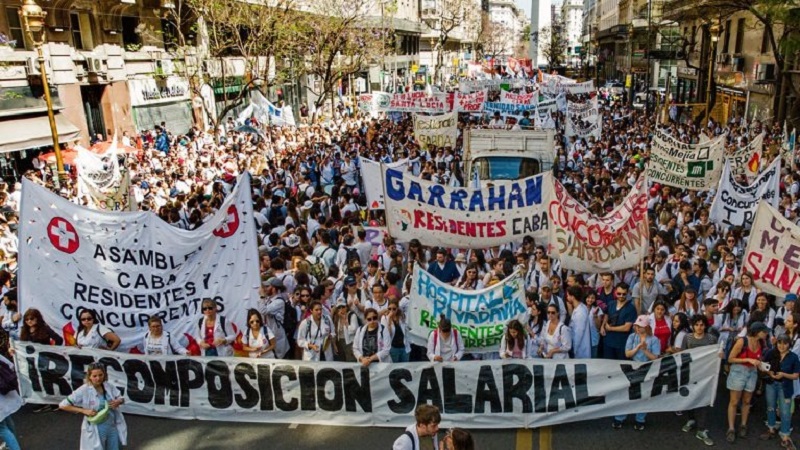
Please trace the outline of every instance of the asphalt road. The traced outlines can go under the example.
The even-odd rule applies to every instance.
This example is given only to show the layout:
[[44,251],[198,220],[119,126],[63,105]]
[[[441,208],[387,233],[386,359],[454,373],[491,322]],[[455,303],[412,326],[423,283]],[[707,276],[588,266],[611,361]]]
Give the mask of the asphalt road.
[[[394,428],[366,428],[296,425],[274,425],[245,423],[188,421],[128,415],[129,449],[146,449],[193,450],[265,448],[276,449],[364,450],[389,449],[402,430]],[[648,415],[646,431],[634,431],[629,421],[622,430],[611,430],[609,418],[552,427],[552,449],[600,449],[617,450],[624,448],[655,450],[698,449],[706,447],[690,433],[683,433],[680,429],[687,417],[671,413],[657,413]],[[32,413],[33,406],[27,405],[13,416],[23,450],[78,449],[81,417],[63,412]],[[759,449],[780,448],[776,441],[764,442],[757,437],[764,431],[765,406],[763,398],[755,399],[753,415],[749,423],[750,436],[731,445],[724,441],[725,423],[724,410],[729,398],[721,381],[717,401],[710,418],[710,435],[716,442],[715,447],[738,449]],[[508,430],[473,430],[478,449],[539,449],[540,430],[528,431]],[[463,427],[470,429],[466,422]]]

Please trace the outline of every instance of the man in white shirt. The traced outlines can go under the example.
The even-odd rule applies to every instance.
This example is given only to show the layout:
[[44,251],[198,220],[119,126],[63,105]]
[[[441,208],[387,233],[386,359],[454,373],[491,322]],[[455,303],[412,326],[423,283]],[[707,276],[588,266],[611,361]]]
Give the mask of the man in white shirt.
[[494,115],[493,119],[490,120],[489,124],[489,128],[496,129],[504,129],[505,127],[505,123],[502,118],[500,112],[495,112]]
[[393,444],[392,450],[421,450],[421,446],[420,439],[430,437],[433,441],[433,448],[438,450],[439,446],[437,437],[441,420],[441,416],[438,407],[427,404],[423,404],[418,406],[415,412],[415,424],[407,427],[403,434],[397,438]]

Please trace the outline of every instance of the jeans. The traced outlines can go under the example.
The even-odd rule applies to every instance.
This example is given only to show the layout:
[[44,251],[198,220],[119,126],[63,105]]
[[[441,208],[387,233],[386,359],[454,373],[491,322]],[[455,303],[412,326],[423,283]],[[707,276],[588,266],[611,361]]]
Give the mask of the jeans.
[[20,450],[19,444],[15,435],[15,426],[13,421],[10,415],[0,422],[0,438],[4,441],[7,446],[9,450]]
[[767,407],[767,424],[769,428],[774,430],[776,428],[777,410],[780,414],[781,424],[779,433],[782,438],[788,438],[790,434],[791,430],[792,402],[791,398],[784,398],[784,394],[781,382],[775,382],[766,384],[766,390],[765,395]]
[[409,353],[405,351],[405,348],[399,348],[391,347],[390,350],[390,355],[392,362],[397,363],[409,362]]
[[[648,413],[636,413],[635,416],[635,422],[638,423],[645,423],[646,415]],[[623,422],[627,417],[627,415],[620,415],[618,416],[614,416],[614,420],[618,422]]]
[[105,450],[120,450],[121,444],[119,435],[115,423],[115,418],[114,414],[110,414],[108,420],[102,423],[97,425],[98,433],[102,448]]
[[610,346],[605,344],[603,348],[603,358],[607,359],[618,360],[628,360],[625,354],[625,347],[619,348]]

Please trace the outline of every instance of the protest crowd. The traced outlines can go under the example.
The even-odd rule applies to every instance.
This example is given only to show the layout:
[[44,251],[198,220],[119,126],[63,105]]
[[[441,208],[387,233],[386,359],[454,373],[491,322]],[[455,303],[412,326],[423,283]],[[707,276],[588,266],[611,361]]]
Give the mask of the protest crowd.
[[[243,181],[250,185],[258,255],[260,296],[236,324],[216,298],[207,297],[183,320],[191,331],[185,337],[164,330],[173,318],[153,315],[139,324],[142,338],[131,343],[91,304],[75,311],[71,334],[17,294],[20,215],[23,184],[0,185],[0,264],[3,367],[11,367],[13,341],[123,351],[145,355],[224,356],[359,364],[512,360],[628,360],[646,362],[711,345],[721,361],[720,380],[731,394],[713,407],[727,409],[726,435],[710,435],[707,405],[684,412],[683,432],[692,433],[705,445],[747,439],[795,449],[791,434],[793,398],[800,395],[800,310],[795,292],[775,295],[760,288],[745,267],[751,227],[717,222],[710,211],[717,190],[689,190],[650,180],[646,186],[646,256],[623,270],[582,271],[564,267],[551,245],[531,236],[487,248],[461,248],[437,243],[426,236],[408,240],[395,239],[387,229],[388,213],[369,204],[365,191],[373,181],[364,176],[365,161],[381,162],[406,175],[447,187],[468,188],[472,183],[465,171],[464,135],[473,129],[552,129],[556,140],[552,176],[586,213],[601,217],[619,209],[645,171],[657,135],[687,146],[721,139],[729,155],[762,140],[760,169],[784,157],[778,177],[777,212],[792,224],[800,225],[800,174],[794,154],[784,155],[787,134],[781,125],[735,117],[727,123],[699,122],[670,108],[667,118],[632,108],[612,93],[600,88],[589,93],[563,94],[571,104],[596,102],[601,126],[598,136],[567,135],[573,119],[560,107],[542,114],[460,113],[454,146],[423,148],[415,137],[412,113],[361,112],[353,105],[340,104],[332,118],[317,124],[300,119],[297,126],[272,126],[259,117],[230,118],[216,133],[195,129],[180,135],[161,124],[136,136],[120,135],[118,146],[137,149],[117,157],[130,179],[129,202],[182,230],[198,230],[219,211]],[[482,291],[519,276],[524,290],[525,311],[506,322],[490,348],[479,352],[454,317],[432,316],[426,344],[411,339],[411,300],[415,270],[460,291]],[[81,434],[81,447],[114,449],[126,440],[125,420],[115,411],[126,399],[107,379],[103,365],[89,365],[85,384],[59,403],[62,410],[87,416]],[[92,202],[74,180],[58,186],[54,168],[43,164],[24,175],[26,182],[44,187],[76,205],[91,207]],[[419,408],[415,423],[394,443],[394,449],[419,448],[420,437],[437,435],[440,411]],[[3,395],[0,437],[10,449],[19,449],[10,415],[23,403],[13,389]],[[609,418],[610,429],[647,430],[648,413]],[[466,430],[455,429],[442,440],[443,448],[475,448]],[[735,176],[743,186],[753,179],[743,172]],[[758,403],[758,416],[750,417],[750,409]]]

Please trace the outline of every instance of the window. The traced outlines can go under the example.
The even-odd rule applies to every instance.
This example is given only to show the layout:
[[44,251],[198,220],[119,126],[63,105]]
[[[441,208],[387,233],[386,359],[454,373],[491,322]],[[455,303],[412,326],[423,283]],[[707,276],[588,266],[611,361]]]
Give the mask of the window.
[[122,31],[123,45],[127,48],[130,46],[136,46],[141,43],[140,35],[136,32],[139,25],[139,18],[130,16],[122,16]]
[[70,13],[70,30],[72,38],[72,44],[74,48],[81,50],[91,50],[94,48],[92,34],[91,18],[87,13],[74,11]]
[[760,52],[763,54],[768,52],[770,47],[769,37],[767,31],[766,27],[765,27],[762,33],[762,37],[761,48]]
[[731,20],[727,20],[724,31],[722,52],[720,53],[728,53],[729,49],[730,31],[732,24]]
[[737,22],[737,29],[735,46],[734,53],[742,53],[745,29],[745,18],[740,18]]
[[9,34],[8,39],[16,42],[15,48],[25,48],[24,32],[21,23],[21,19],[19,15],[18,8],[14,7],[6,7],[6,13],[9,30]]

